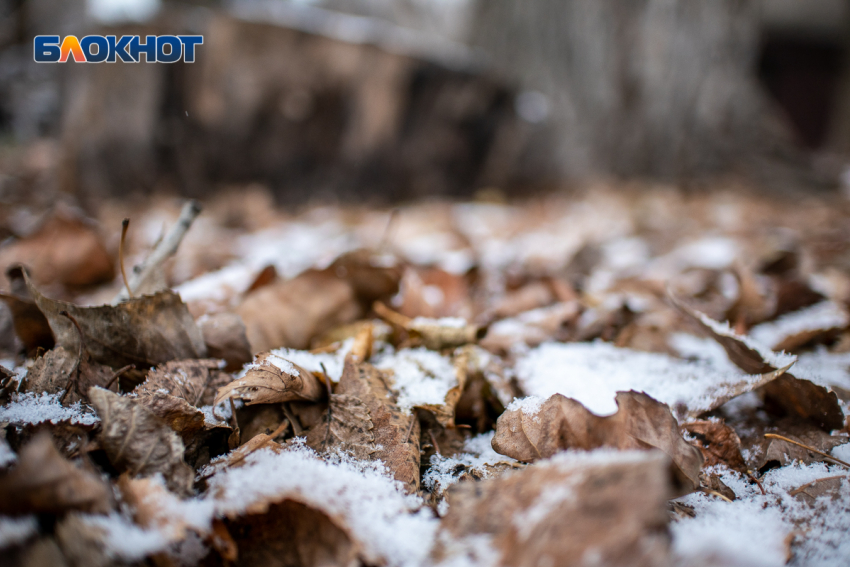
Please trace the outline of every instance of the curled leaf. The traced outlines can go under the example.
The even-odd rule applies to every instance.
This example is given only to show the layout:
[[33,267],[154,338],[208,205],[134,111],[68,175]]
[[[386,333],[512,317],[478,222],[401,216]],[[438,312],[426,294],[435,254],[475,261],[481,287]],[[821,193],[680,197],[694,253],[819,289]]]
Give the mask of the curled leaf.
[[242,399],[247,405],[276,403],[292,401],[319,401],[327,396],[327,386],[316,375],[272,352],[261,354],[243,377],[220,388],[216,396],[214,406],[230,398]]
[[[775,379],[764,382],[759,389],[764,395],[768,406],[774,413],[795,415],[812,422],[826,431],[841,428],[844,423],[844,416],[835,393],[808,380],[799,379],[787,371],[772,375]],[[776,353],[756,343],[747,337],[736,334],[728,325],[715,321],[683,303],[671,295],[672,300],[678,309],[687,315],[724,348],[730,360],[740,368],[749,374],[758,374],[767,376],[787,368],[796,361],[796,357],[781,353]]]

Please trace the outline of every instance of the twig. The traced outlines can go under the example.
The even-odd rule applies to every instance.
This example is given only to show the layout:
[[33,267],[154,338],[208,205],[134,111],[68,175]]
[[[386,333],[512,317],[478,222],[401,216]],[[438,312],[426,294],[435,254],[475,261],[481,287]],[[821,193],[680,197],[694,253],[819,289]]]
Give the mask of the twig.
[[133,295],[125,269],[124,254],[126,236],[130,220],[128,217],[122,220],[122,229],[119,247],[119,264],[122,277],[128,297],[133,299]]
[[701,490],[703,492],[710,495],[716,496],[727,502],[731,503],[733,501],[721,493],[717,491],[708,488],[702,487]]
[[327,371],[323,362],[321,362],[320,365],[325,378],[324,382],[325,382],[327,388],[328,398],[327,425],[327,429],[325,438],[322,445],[323,449],[325,448],[330,438],[331,428],[332,409],[331,403],[331,399],[332,391],[329,377]]
[[435,450],[438,455],[441,455],[441,451],[438,444],[435,436],[432,429],[428,430],[432,443],[432,444]]
[[301,426],[296,417],[292,411],[288,402],[282,404],[282,408],[286,416],[292,424],[293,428],[293,432],[295,436],[299,436],[302,434],[303,430]]
[[[175,254],[182,240],[194,221],[201,211],[200,205],[192,199],[184,205],[177,222],[168,233],[154,248],[145,260],[139,265],[134,268],[129,283],[129,289],[139,290],[141,284],[149,279],[156,270],[170,257]],[[126,290],[122,290],[113,300],[113,305],[127,299]]]
[[838,464],[850,469],[850,464],[840,459],[834,457],[817,449],[799,442],[780,435],[769,433],[763,435],[767,438],[774,438],[799,446],[833,461]]
[[813,481],[803,485],[789,492],[789,495],[794,496],[819,483],[820,482],[837,479],[843,479],[848,478],[847,475],[837,475],[835,476],[825,477],[817,479]]
[[404,443],[408,443],[411,434],[415,424],[417,420],[415,414],[411,417],[411,422],[404,439]]
[[69,374],[68,382],[64,391],[60,399],[60,403],[64,401],[71,389],[72,385],[76,384],[76,380],[78,376],[80,363],[81,362],[84,348],[84,336],[81,327],[74,317],[69,314],[68,312],[63,310],[60,315],[67,317],[72,323],[78,332],[80,344],[79,343],[78,357],[74,367]]
[[135,364],[130,364],[123,367],[116,371],[108,382],[105,386],[105,389],[109,390],[114,382],[124,373],[131,369],[135,369]]
[[753,472],[748,470],[746,474],[758,487],[759,488],[762,495],[766,495],[766,491],[763,486],[760,480],[754,476]]

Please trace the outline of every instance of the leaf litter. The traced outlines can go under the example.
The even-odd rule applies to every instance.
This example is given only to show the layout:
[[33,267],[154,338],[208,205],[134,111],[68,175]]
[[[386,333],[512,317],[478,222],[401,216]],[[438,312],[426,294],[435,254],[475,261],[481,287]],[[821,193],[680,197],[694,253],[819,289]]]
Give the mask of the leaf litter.
[[[817,230],[843,222],[841,207],[823,205],[801,216],[793,205],[728,191],[674,198],[662,188],[635,194],[601,190],[585,195],[509,205],[486,203],[408,205],[391,212],[326,207],[291,216],[270,212],[234,239],[231,218],[201,213],[198,203],[138,208],[122,249],[120,260],[141,260],[138,266],[115,266],[98,239],[118,225],[105,215],[101,226],[60,213],[43,230],[63,231],[95,252],[55,265],[27,262],[51,242],[37,233],[4,256],[29,268],[9,271],[11,289],[0,290],[14,320],[16,351],[4,352],[0,414],[0,550],[17,566],[39,557],[66,564],[481,566],[563,564],[634,565],[833,565],[849,560],[850,497],[847,413],[850,409],[847,265]],[[770,236],[778,223],[798,235],[792,252]],[[146,229],[169,213],[176,222],[155,242]],[[79,289],[122,273],[96,293]],[[214,255],[203,252],[204,240],[224,243]]]

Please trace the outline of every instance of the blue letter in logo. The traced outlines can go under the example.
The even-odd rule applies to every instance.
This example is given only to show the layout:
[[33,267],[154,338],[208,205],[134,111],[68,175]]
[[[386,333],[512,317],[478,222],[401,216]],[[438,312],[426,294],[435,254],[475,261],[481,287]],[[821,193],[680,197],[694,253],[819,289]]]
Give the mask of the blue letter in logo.
[[106,36],[109,47],[109,53],[106,61],[112,63],[116,62],[116,56],[121,59],[122,62],[137,62],[127,50],[131,40],[131,36],[123,36],[118,40],[116,42],[116,36],[112,35]]
[[184,47],[184,62],[189,63],[195,63],[195,45],[203,45],[203,36],[199,35],[182,35],[178,36]]
[[[89,35],[83,38],[80,42],[81,47],[85,55],[88,62],[93,63],[102,62],[106,60],[109,53],[109,42],[102,36]],[[93,53],[92,46],[97,46],[97,52]]]
[[60,57],[59,35],[37,35],[34,39],[34,61],[40,63],[57,63]]
[[140,61],[140,53],[145,53],[147,63],[152,63],[156,62],[156,50],[157,52],[156,36],[148,35],[145,43],[141,43],[139,36],[133,36],[130,41],[129,52],[133,59],[138,62]]
[[[157,61],[163,63],[173,63],[179,60],[182,54],[182,45],[178,37],[170,35],[163,35],[156,38],[157,54]],[[166,45],[170,46],[170,52],[166,53],[164,49]]]

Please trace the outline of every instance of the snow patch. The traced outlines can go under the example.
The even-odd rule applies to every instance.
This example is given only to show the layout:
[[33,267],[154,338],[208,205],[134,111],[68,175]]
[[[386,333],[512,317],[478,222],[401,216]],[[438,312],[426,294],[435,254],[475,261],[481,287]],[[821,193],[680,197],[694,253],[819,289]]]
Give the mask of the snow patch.
[[45,392],[41,394],[29,393],[13,394],[9,404],[0,408],[0,422],[4,421],[16,424],[36,424],[48,421],[52,423],[68,422],[81,425],[94,425],[100,421],[96,415],[84,412],[84,407],[78,402],[65,407],[59,402],[60,394],[49,394]]

